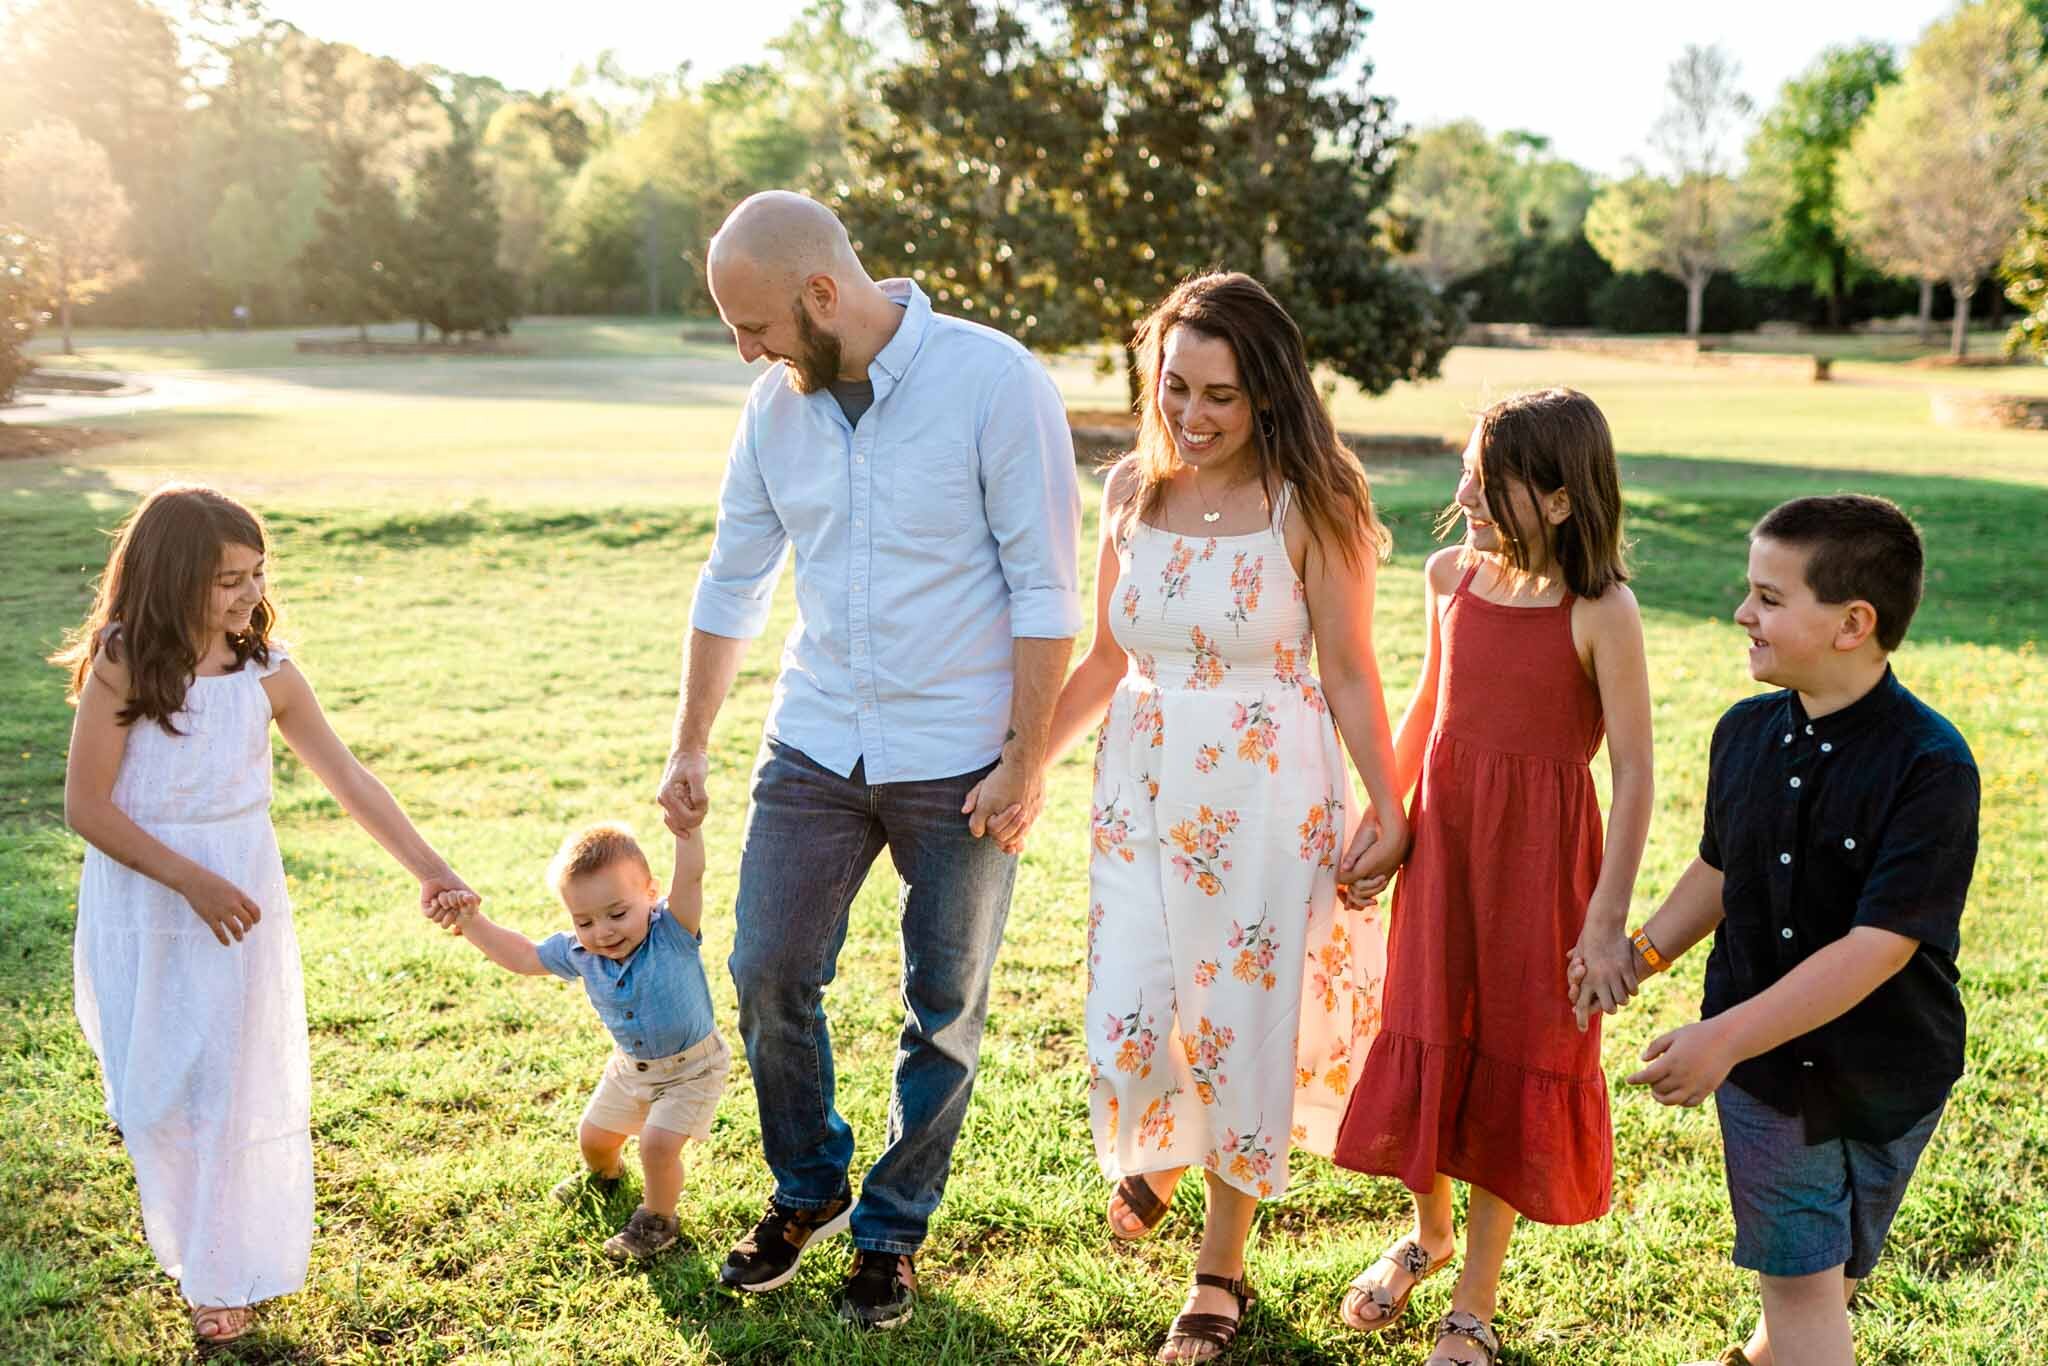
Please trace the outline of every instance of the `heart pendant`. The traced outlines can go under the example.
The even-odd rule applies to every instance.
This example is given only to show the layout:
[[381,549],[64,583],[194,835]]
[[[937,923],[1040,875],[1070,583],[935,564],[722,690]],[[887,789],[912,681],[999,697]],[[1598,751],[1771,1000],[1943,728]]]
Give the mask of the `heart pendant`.
[[1206,523],[1213,523],[1221,520],[1221,512],[1204,512],[1201,519]]

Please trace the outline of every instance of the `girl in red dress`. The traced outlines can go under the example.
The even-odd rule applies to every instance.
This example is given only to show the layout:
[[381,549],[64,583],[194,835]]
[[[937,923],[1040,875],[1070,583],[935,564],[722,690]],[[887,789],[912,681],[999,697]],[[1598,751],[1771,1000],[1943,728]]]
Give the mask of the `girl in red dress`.
[[[1652,804],[1651,715],[1642,631],[1625,564],[1618,471],[1606,419],[1584,394],[1555,388],[1502,401],[1478,419],[1443,530],[1463,519],[1464,544],[1436,553],[1426,565],[1428,643],[1419,683],[1396,737],[1396,781],[1412,798],[1413,847],[1394,890],[1383,1022],[1349,1102],[1334,1156],[1345,1167],[1399,1178],[1415,1193],[1416,1225],[1352,1283],[1342,1310],[1351,1327],[1377,1332],[1398,1320],[1415,1285],[1456,1255],[1451,1180],[1470,1183],[1466,1259],[1430,1363],[1492,1363],[1500,1348],[1492,1326],[1501,1271],[1517,1215],[1560,1225],[1594,1220],[1609,1208],[1613,1147],[1598,1026],[1637,986],[1625,922]],[[1606,734],[1612,777],[1612,814],[1605,841],[1590,765]],[[1564,984],[1569,961],[1587,966],[1575,992]]]

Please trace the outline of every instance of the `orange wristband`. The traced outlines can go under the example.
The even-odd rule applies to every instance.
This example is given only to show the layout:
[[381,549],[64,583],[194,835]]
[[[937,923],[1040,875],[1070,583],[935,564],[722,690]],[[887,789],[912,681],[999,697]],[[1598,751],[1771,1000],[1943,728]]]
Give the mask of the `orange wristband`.
[[1647,935],[1646,930],[1639,928],[1630,934],[1630,942],[1653,972],[1660,972],[1666,970],[1670,964],[1657,949]]

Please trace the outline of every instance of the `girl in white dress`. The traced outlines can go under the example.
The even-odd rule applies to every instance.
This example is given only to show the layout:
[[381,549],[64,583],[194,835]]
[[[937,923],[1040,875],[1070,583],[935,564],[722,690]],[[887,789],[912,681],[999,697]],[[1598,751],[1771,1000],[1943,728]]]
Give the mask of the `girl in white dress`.
[[162,1267],[179,1282],[201,1343],[226,1343],[250,1331],[254,1303],[298,1290],[306,1280],[313,1216],[308,1047],[300,964],[282,865],[268,810],[271,793],[270,722],[356,821],[420,881],[422,904],[475,904],[475,897],[329,727],[309,684],[270,634],[277,616],[265,589],[266,539],[259,519],[212,489],[170,485],[151,494],[121,528],[89,618],[53,661],[70,668],[76,713],[64,792],[67,821],[86,841],[74,950],[76,1015],[102,1066],[107,1109],[133,1161],[146,1236]]
[[[1285,1191],[1291,1145],[1328,1155],[1355,1071],[1377,1028],[1385,938],[1369,903],[1339,895],[1339,880],[1374,886],[1399,863],[1408,839],[1371,635],[1374,572],[1387,544],[1358,463],[1339,441],[1316,392],[1298,328],[1264,288],[1243,274],[1215,274],[1184,282],[1140,326],[1137,344],[1144,393],[1137,450],[1109,475],[1102,508],[1095,641],[1058,698],[1050,748],[1057,755],[1099,718],[1090,872],[1088,1038],[1094,1139],[1102,1171],[1117,1184],[1108,1213],[1116,1237],[1143,1237],[1163,1216],[1184,1168],[1204,1169],[1208,1203],[1193,1289],[1160,1354],[1162,1360],[1205,1360],[1229,1345],[1251,1293],[1244,1280],[1244,1244],[1256,1203]],[[1369,806],[1357,809],[1345,748],[1362,776]]]

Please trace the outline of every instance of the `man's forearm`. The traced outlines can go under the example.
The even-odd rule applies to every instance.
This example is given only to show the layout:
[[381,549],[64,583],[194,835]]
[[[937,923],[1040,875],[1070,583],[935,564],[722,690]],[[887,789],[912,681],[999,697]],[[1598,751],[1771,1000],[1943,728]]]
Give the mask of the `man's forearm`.
[[1048,746],[1053,715],[1075,643],[1072,637],[1054,639],[1019,637],[1013,640],[1013,691],[1009,725],[1003,748],[1003,760],[1035,767],[1043,762]]
[[748,644],[746,640],[721,636],[693,628],[687,642],[672,748],[678,751],[706,751],[716,716],[735,681]]

